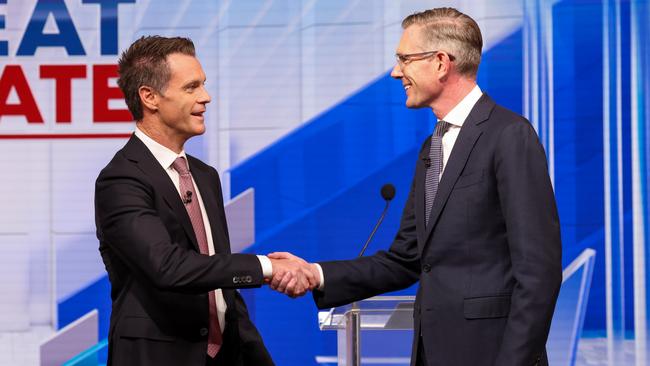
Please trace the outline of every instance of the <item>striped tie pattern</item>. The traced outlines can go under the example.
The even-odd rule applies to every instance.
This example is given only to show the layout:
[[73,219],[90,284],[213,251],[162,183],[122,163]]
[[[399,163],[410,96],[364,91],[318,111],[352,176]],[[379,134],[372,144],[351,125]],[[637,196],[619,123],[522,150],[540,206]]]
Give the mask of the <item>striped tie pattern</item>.
[[[192,181],[192,177],[189,170],[185,157],[179,157],[173,162],[172,167],[180,174],[180,191],[196,237],[199,245],[200,254],[209,255],[207,236],[199,203]],[[214,358],[219,351],[223,342],[221,330],[217,314],[216,299],[214,291],[208,292],[209,304],[209,324],[207,353],[210,357]]]
[[442,172],[443,162],[442,135],[449,129],[450,125],[448,122],[440,120],[437,123],[433,134],[431,138],[431,144],[429,154],[429,166],[427,167],[425,181],[425,225],[428,226],[431,209],[438,189],[440,173]]

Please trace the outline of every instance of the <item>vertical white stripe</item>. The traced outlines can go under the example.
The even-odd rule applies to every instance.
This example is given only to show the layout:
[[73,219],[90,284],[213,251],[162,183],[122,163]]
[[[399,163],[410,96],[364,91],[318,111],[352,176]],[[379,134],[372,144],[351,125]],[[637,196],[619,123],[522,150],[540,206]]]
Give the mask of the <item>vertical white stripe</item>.
[[[48,216],[50,232],[48,234],[50,242],[50,261],[49,265],[50,279],[50,303],[51,319],[50,323],[53,329],[57,329],[58,325],[58,309],[57,286],[57,255],[56,244],[54,238],[54,191],[53,184],[49,184],[49,195],[48,204],[49,218]],[[49,157],[49,173],[48,182],[53,182],[54,170],[54,163],[53,142],[48,143]]]
[[228,124],[225,129],[222,124],[230,122],[222,120],[222,110],[230,107],[226,104],[222,104],[221,94],[226,90],[221,90],[222,73],[221,62],[222,56],[220,43],[228,36],[219,33],[219,27],[230,4],[230,0],[220,2],[217,8],[218,12],[211,22],[204,27],[202,38],[195,43],[197,50],[201,50],[210,57],[202,57],[201,61],[206,72],[208,81],[205,86],[213,101],[207,106],[206,121],[206,131],[203,136],[204,146],[208,164],[216,167],[219,172],[222,185],[222,194],[225,201],[229,200],[231,196],[230,191],[230,173],[226,170],[230,167],[229,160],[229,154],[221,154],[222,140],[226,140],[225,150],[230,151],[228,139],[222,139],[222,129],[228,133]]
[[544,19],[545,17],[544,4],[540,3],[538,9],[537,17],[539,29],[537,36],[539,56],[539,98],[538,102],[539,108],[538,122],[540,131],[539,130],[540,136],[548,156],[548,110],[547,106],[548,102],[548,68],[546,56],[546,42],[545,42],[547,31]]
[[603,42],[602,46],[603,60],[603,141],[604,154],[603,156],[604,174],[604,203],[605,237],[606,303],[606,317],[607,347],[608,363],[614,366],[614,337],[613,300],[614,295],[613,290],[612,236],[611,219],[612,212],[611,201],[611,167],[610,160],[611,156],[610,135],[610,125],[611,121],[610,114],[610,73],[609,50],[610,46],[609,33],[609,5],[608,0],[603,0]]
[[[617,207],[618,251],[618,257],[619,261],[618,266],[619,276],[624,277],[623,268],[624,253],[623,249],[625,245],[624,235],[625,231],[624,218],[624,194],[625,184],[623,174],[623,142],[622,131],[623,127],[622,114],[622,73],[621,24],[621,17],[620,0],[615,0],[615,35],[616,39],[615,58],[615,65],[616,69],[615,74],[616,102],[616,139],[617,179]],[[622,310],[623,315],[625,310]]]
[[538,1],[538,6],[536,14],[536,18],[538,23],[537,42],[538,42],[539,72],[539,107],[538,124],[539,122],[540,133],[545,149],[548,150],[548,126],[547,122],[548,118],[547,110],[548,96],[548,85],[547,72],[548,68],[546,56],[546,42],[545,42],[547,31],[545,20],[545,5],[546,0]]
[[[229,31],[216,31],[218,52],[217,65],[217,71],[218,84],[216,94],[213,101],[216,105],[218,122],[217,126],[212,126],[213,129],[218,126],[218,132],[217,150],[212,149],[211,162],[218,161],[218,168],[222,173],[234,165],[231,156],[231,143],[232,139],[230,135],[233,127],[230,114],[231,105],[231,79],[233,76],[231,64],[232,55],[231,50],[231,43]],[[225,29],[230,26],[230,13],[228,9],[230,2],[221,4],[220,15],[221,20],[220,27]],[[224,189],[224,196],[229,198],[231,197],[230,182],[230,176],[228,173],[227,179],[223,179],[225,184]]]
[[546,90],[547,98],[546,119],[548,136],[547,137],[548,145],[547,150],[549,165],[549,173],[552,185],[554,186],[555,180],[555,162],[554,139],[554,76],[553,49],[554,45],[553,40],[553,6],[555,2],[554,0],[546,1],[544,14],[546,22],[544,27],[545,31],[546,52],[547,80],[547,86]]
[[526,0],[525,5],[525,11],[526,23],[524,29],[524,75],[525,79],[524,102],[524,111],[539,135],[540,139],[546,150],[548,157],[550,179],[554,186],[555,180],[554,122],[554,107],[553,28],[553,6],[557,0],[544,0],[540,1]]
[[523,54],[523,104],[524,116],[532,122],[530,93],[531,81],[530,69],[531,55],[531,44],[530,39],[531,35],[530,24],[530,5],[528,1],[524,1],[524,21],[522,38]]
[[634,263],[634,305],[636,362],[637,366],[645,365],[647,355],[646,284],[644,222],[642,206],[640,159],[639,155],[640,151],[638,130],[639,124],[638,103],[639,91],[638,74],[637,70],[639,54],[638,46],[637,11],[635,3],[633,0],[630,4],[630,73],[631,123],[631,146],[632,168],[632,205],[633,219],[632,224]]
[[531,121],[534,127],[541,136],[539,120],[539,61],[538,63],[539,52],[538,37],[539,39],[537,15],[538,13],[537,1],[531,0],[529,2],[532,8],[530,19],[531,27],[530,49],[531,53],[532,69],[531,88],[530,88],[532,96],[531,100],[532,104],[531,117]]

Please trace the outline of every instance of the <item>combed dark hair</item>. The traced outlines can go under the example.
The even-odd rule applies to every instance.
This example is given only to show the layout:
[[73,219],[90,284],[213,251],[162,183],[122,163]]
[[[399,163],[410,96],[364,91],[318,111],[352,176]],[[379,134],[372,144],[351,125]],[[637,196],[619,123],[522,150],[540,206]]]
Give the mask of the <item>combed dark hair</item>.
[[171,73],[166,59],[169,54],[179,53],[195,57],[195,50],[193,42],[189,39],[180,37],[144,36],[137,40],[126,50],[122,53],[118,63],[118,69],[119,77],[117,83],[124,95],[126,103],[136,121],[143,119],[143,111],[138,89],[143,86],[148,86],[163,94],[171,77]]
[[402,25],[404,29],[415,24],[423,26],[423,34],[433,47],[438,47],[447,52],[455,58],[456,67],[459,73],[470,77],[475,78],[477,74],[480,62],[483,43],[480,29],[478,25],[472,18],[456,9],[447,7],[441,7],[428,10],[410,15],[403,20]]

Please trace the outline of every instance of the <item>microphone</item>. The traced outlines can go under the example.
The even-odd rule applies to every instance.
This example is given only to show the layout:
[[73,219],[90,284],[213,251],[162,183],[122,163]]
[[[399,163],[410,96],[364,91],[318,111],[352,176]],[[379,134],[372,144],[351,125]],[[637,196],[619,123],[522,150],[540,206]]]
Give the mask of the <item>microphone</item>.
[[385,184],[381,189],[380,193],[381,193],[382,198],[386,201],[387,201],[387,205],[394,197],[396,192],[395,187],[391,184]]
[[390,201],[394,198],[396,191],[395,186],[390,183],[383,185],[380,191],[382,198],[387,202],[377,222],[369,236],[366,241],[358,257],[362,257],[369,244],[376,232],[379,227],[383,221],[389,207]]
[[428,157],[423,157],[422,160],[424,163],[426,168],[428,169],[431,165],[431,159]]
[[192,192],[188,190],[187,192],[186,190],[186,194],[184,198],[182,198],[182,202],[185,204],[188,204],[192,202]]
[[[357,301],[351,303],[351,311],[347,322],[347,326],[355,330],[352,334],[352,338],[356,338],[357,342],[352,342],[356,345],[350,350],[353,354],[352,357],[358,360],[358,364],[361,364],[360,359],[360,342],[358,342],[360,334],[360,328],[361,324],[360,317],[360,308]],[[382,198],[387,202],[377,222],[365,243],[358,257],[362,257],[369,244],[377,230],[383,221],[389,207],[390,201],[394,198],[396,190],[394,186],[390,183],[382,186],[380,191]]]

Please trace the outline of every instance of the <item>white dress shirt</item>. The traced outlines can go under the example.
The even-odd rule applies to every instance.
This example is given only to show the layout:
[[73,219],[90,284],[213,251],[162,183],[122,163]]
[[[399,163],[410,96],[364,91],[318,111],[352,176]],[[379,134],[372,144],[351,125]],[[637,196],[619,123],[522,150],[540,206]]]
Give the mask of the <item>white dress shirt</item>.
[[445,116],[441,119],[451,124],[449,128],[442,138],[443,158],[443,167],[440,173],[440,177],[441,177],[447,164],[447,162],[460,131],[460,130],[471,111],[483,94],[478,85],[477,85]]
[[[184,150],[177,154],[173,151],[155,141],[138,128],[136,126],[135,136],[141,140],[170,177],[180,196],[182,197],[180,190],[180,178],[179,174],[172,166],[173,162],[179,157],[187,158]],[[192,180],[193,185],[197,196],[205,228],[208,245],[209,255],[213,255],[215,253],[213,240],[211,232],[210,220],[204,207],[201,194],[193,178]],[[222,333],[225,328],[225,314],[227,306],[221,289],[215,289],[216,298],[217,314]],[[270,278],[272,274],[272,269],[270,259],[265,256],[257,256],[263,269],[264,278]]]

